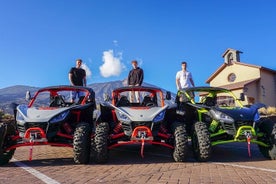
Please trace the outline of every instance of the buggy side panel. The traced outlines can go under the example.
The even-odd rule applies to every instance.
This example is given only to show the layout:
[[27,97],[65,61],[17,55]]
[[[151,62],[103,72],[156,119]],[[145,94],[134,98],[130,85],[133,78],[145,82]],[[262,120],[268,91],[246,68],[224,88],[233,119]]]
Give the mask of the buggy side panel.
[[110,107],[111,106],[106,106],[102,104],[100,104],[101,116],[101,121],[104,122],[117,122],[117,121],[114,108]]

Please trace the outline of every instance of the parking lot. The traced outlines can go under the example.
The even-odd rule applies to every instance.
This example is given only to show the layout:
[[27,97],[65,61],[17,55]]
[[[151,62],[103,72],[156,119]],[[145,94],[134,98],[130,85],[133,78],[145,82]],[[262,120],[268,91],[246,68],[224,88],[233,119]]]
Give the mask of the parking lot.
[[236,143],[234,144],[223,145],[214,147],[211,161],[201,163],[194,160],[191,152],[186,162],[180,163],[175,163],[171,157],[171,152],[168,148],[146,145],[145,150],[144,159],[140,155],[140,147],[136,145],[124,146],[110,151],[110,158],[109,162],[105,164],[97,165],[92,162],[87,165],[77,165],[73,162],[72,155],[72,149],[46,146],[38,146],[34,147],[32,161],[29,161],[29,147],[22,147],[17,149],[11,163],[1,167],[0,178],[0,183],[101,183],[110,183],[114,184],[119,183],[192,183],[246,183],[250,184],[259,183],[276,183],[276,161],[266,160],[260,153],[256,145],[251,146],[252,157],[248,158],[247,145],[243,143]]

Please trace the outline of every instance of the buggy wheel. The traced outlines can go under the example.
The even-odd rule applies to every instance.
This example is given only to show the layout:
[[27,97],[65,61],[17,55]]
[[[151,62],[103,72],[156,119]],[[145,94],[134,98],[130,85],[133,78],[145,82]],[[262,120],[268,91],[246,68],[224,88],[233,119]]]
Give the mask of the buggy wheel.
[[95,161],[96,153],[95,137],[95,133],[91,139],[90,154],[90,159],[91,161]]
[[260,127],[260,132],[261,132],[265,135],[259,138],[258,136],[258,140],[263,142],[269,145],[269,147],[265,147],[260,145],[258,145],[260,151],[263,155],[265,157],[272,160],[276,160],[276,123],[271,121],[272,120],[263,120],[265,121],[261,123],[259,129]]
[[8,163],[13,156],[16,149],[13,149],[6,151],[5,152],[5,148],[7,148],[11,146],[16,144],[16,140],[12,140],[11,137],[11,136],[16,134],[15,126],[13,124],[9,123],[0,123],[0,165],[3,165]]
[[174,161],[178,162],[182,162],[186,160],[187,155],[188,143],[188,137],[186,132],[185,125],[182,123],[178,122],[174,122],[171,127],[174,135],[174,144],[173,157]]
[[88,123],[82,122],[80,123],[78,123],[74,132],[73,143],[73,147],[74,159],[75,163],[82,164],[87,164],[89,161],[90,153],[91,135],[91,127]]
[[210,159],[211,153],[211,146],[210,135],[207,126],[204,122],[197,122],[193,125],[192,130],[192,138],[191,136],[192,142],[193,152],[195,156],[195,158],[199,161],[207,161]]
[[103,123],[99,123],[96,127],[94,141],[93,146],[94,146],[93,150],[94,158],[93,160],[97,163],[105,163],[107,162],[109,157],[108,154],[108,142],[109,128],[109,124],[105,122],[101,122]]

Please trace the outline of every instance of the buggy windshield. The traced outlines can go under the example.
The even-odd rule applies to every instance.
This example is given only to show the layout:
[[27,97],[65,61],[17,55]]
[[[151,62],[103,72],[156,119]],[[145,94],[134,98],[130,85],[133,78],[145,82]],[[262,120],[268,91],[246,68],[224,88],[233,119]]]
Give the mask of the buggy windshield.
[[156,107],[160,107],[164,106],[164,99],[163,94],[161,90],[151,89],[145,88],[147,89],[141,88],[126,88],[128,89],[121,90],[117,90],[113,91],[113,104],[118,107],[122,106],[141,107],[151,107],[149,106]]
[[[84,99],[88,94],[88,91],[83,89],[71,88],[46,88],[38,91],[34,96],[29,105],[29,107],[64,107],[69,106],[75,104],[82,104]],[[77,94],[75,99],[73,103],[71,98],[73,93]]]
[[186,95],[186,98],[190,98],[193,103],[198,104],[202,104],[207,106],[211,106],[230,107],[237,107],[237,106],[241,107],[242,105],[241,103],[231,91],[225,89],[215,88],[193,88],[195,89],[190,89],[182,92]]

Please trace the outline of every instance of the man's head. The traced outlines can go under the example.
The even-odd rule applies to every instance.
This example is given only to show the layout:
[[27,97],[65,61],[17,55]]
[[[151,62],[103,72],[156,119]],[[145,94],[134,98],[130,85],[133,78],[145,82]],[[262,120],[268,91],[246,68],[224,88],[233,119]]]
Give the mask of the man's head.
[[81,59],[77,59],[76,62],[76,67],[79,68],[80,68],[82,64],[82,60]]
[[136,69],[138,66],[138,64],[136,60],[134,60],[131,62],[134,69]]
[[181,63],[182,70],[186,70],[187,66],[187,62],[184,61],[182,62]]

